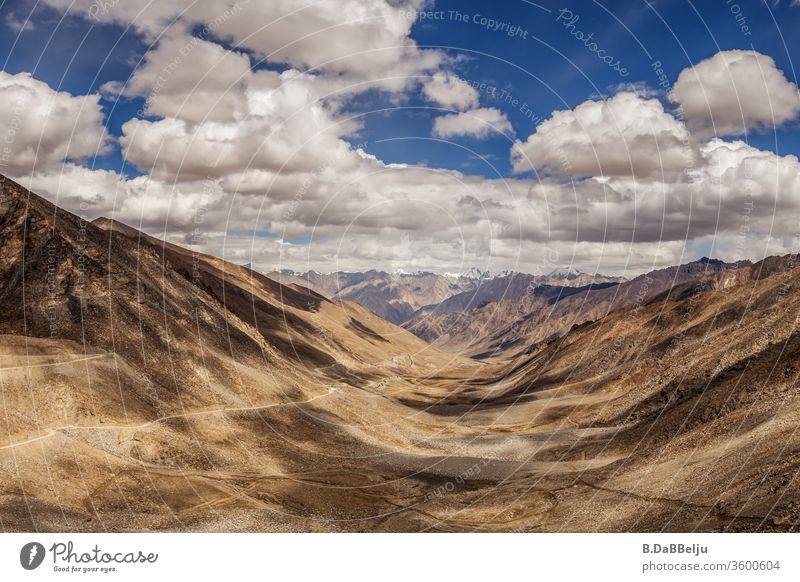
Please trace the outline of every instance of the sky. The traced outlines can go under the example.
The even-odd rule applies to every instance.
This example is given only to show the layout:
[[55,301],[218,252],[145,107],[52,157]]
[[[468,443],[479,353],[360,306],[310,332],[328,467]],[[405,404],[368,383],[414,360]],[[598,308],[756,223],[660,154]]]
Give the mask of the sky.
[[539,274],[565,268],[627,276],[708,256],[733,261],[797,252],[800,209],[800,94],[797,89],[799,1],[549,1],[507,0],[503,2],[403,0],[194,0],[0,0],[0,172],[86,219],[109,216],[167,240],[260,269],[426,271],[459,273],[475,267],[492,272],[515,270]]

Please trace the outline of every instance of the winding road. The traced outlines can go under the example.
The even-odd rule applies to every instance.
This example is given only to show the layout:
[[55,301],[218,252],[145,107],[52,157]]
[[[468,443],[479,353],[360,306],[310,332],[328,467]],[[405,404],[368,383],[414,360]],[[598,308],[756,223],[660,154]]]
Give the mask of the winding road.
[[102,425],[88,426],[68,425],[49,429],[45,434],[22,441],[0,446],[0,451],[11,449],[43,440],[65,431],[78,430],[140,430],[164,421],[180,418],[184,418],[214,414],[263,410],[281,406],[307,404],[324,397],[329,396],[338,390],[337,387],[328,385],[328,393],[319,394],[305,400],[288,402],[274,403],[266,405],[243,407],[228,407],[168,415],[143,423],[135,425]]

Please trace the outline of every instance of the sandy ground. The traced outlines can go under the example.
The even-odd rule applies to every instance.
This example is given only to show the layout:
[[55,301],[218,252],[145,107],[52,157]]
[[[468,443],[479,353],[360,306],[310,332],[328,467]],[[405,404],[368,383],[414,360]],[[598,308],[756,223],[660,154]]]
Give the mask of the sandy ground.
[[478,361],[443,352],[353,303],[333,302],[303,288],[284,287],[253,271],[158,241],[127,227],[87,225],[9,181],[2,181],[0,274],[0,488],[0,531],[790,531],[800,523],[800,412],[797,395],[800,372],[800,270],[779,258],[672,290],[671,295],[570,329],[565,335],[515,349],[513,358]]

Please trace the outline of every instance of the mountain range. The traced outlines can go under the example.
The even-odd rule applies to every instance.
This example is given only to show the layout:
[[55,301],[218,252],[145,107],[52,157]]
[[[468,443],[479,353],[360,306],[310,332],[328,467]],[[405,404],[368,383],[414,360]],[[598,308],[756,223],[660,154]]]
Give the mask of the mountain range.
[[704,257],[688,264],[652,271],[628,281],[595,283],[579,287],[549,285],[529,286],[522,292],[501,293],[496,300],[480,301],[467,294],[456,296],[429,310],[422,310],[403,326],[423,339],[448,351],[472,355],[512,355],[531,344],[553,336],[562,336],[575,325],[599,319],[616,310],[635,308],[656,297],[670,291],[674,287],[706,275],[739,268],[749,265],[748,261],[729,263]]
[[510,271],[505,271],[493,276],[474,267],[460,274],[439,274],[423,271],[411,273],[401,272],[391,273],[373,270],[365,272],[336,272],[325,274],[314,271],[300,273],[290,270],[274,270],[265,274],[277,282],[304,286],[329,298],[353,301],[369,309],[381,317],[399,325],[427,313],[461,311],[493,301],[519,297],[529,288],[545,285],[569,287],[580,287],[593,284],[618,283],[626,279],[598,274],[592,275],[573,270],[555,271],[548,275],[532,275]]
[[[353,301],[326,296],[333,287],[286,280],[282,283],[247,268],[162,241],[113,220],[84,221],[6,179],[0,179],[0,380],[4,411],[0,442],[0,518],[6,531],[792,531],[800,526],[798,381],[800,377],[800,272],[794,255],[729,265],[709,258],[626,281],[595,282],[588,286],[524,285],[513,273],[486,285],[452,293],[412,325],[447,317],[462,318],[427,330],[445,352]],[[461,354],[446,340],[473,318],[482,325]]]

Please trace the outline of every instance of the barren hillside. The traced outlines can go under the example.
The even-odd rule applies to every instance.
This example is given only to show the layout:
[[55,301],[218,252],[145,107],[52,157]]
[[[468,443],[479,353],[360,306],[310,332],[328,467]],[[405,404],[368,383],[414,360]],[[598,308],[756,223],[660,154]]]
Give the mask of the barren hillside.
[[[633,531],[793,530],[800,521],[798,407],[800,274],[791,256],[733,269],[697,269],[676,286],[573,327],[561,336],[522,342],[502,359],[479,361],[445,353],[353,303],[332,301],[300,287],[284,286],[247,269],[162,242],[117,223],[89,224],[4,179],[0,185],[0,380],[4,411],[0,440],[0,527],[4,530],[71,531]],[[569,296],[577,302],[591,290]]]

